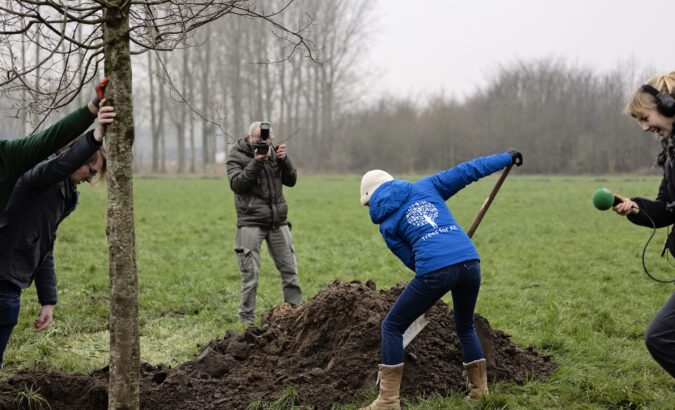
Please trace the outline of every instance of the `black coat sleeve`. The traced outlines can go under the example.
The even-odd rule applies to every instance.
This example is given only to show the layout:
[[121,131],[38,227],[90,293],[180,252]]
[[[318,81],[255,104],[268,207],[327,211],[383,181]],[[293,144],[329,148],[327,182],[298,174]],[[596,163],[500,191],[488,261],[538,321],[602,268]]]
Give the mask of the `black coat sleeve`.
[[264,164],[263,161],[259,161],[252,158],[250,160],[246,165],[243,165],[235,156],[231,155],[227,162],[227,171],[231,189],[238,194],[246,193],[258,183],[258,176],[264,168]]
[[28,171],[21,177],[20,184],[35,190],[43,190],[60,181],[69,176],[88,161],[94,153],[100,149],[102,142],[96,141],[91,130],[80,138],[65,152],[53,159],[40,163]]
[[657,197],[657,201],[668,202],[672,201],[669,197],[667,189],[667,183],[666,178],[663,178],[661,184],[660,184],[658,193]]
[[675,222],[675,214],[667,210],[667,204],[668,202],[660,200],[655,201],[639,197],[631,199],[637,203],[640,209],[640,213],[628,215],[627,217],[631,222],[640,226],[662,228],[670,225]]
[[46,256],[40,269],[36,272],[35,279],[35,284],[39,301],[41,305],[55,305],[57,302],[57,298],[56,277],[54,267],[53,250],[50,250]]
[[292,164],[287,155],[284,160],[280,160],[280,164],[282,168],[282,184],[291,187],[295,186],[297,179],[297,172],[295,168]]

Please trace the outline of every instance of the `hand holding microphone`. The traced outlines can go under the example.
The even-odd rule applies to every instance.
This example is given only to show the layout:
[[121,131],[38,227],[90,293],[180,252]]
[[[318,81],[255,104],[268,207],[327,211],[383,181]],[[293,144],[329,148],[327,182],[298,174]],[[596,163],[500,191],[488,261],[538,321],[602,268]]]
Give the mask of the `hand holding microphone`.
[[612,208],[617,213],[624,216],[631,214],[635,214],[639,213],[639,206],[633,201],[629,199],[613,193],[606,188],[600,188],[593,193],[593,203],[596,208],[600,210],[606,210]]
[[633,201],[627,198],[625,198],[617,194],[613,195],[621,202],[614,206],[614,211],[619,214],[625,216],[632,214],[636,214],[639,213],[639,206]]

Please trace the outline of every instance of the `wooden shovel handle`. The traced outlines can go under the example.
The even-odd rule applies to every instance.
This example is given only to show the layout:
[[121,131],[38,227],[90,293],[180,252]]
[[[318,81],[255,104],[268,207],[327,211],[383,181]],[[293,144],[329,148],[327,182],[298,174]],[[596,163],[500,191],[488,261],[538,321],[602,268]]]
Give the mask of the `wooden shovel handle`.
[[485,200],[481,207],[472,224],[467,231],[467,235],[471,238],[482,220],[488,209],[502,185],[509,173],[514,164],[511,164],[504,169],[495,185],[488,196]]

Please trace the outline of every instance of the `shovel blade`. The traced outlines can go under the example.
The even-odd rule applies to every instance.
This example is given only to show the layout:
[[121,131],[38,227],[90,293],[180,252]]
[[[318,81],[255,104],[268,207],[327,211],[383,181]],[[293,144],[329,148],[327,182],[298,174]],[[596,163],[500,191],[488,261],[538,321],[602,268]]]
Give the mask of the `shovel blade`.
[[424,313],[416,319],[411,324],[406,330],[403,335],[403,348],[405,349],[409,343],[413,341],[416,336],[424,329],[429,322]]

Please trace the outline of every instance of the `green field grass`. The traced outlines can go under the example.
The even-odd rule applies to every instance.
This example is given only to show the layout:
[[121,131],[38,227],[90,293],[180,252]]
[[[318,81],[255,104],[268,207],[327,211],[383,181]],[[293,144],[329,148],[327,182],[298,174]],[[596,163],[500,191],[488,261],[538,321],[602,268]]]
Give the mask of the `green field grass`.
[[[602,185],[624,195],[654,197],[660,180],[655,177],[579,177],[517,176],[517,169],[505,184],[474,237],[482,259],[483,283],[477,309],[494,327],[509,332],[520,346],[535,345],[539,351],[553,356],[559,368],[548,380],[518,386],[506,383],[491,386],[492,396],[482,407],[500,409],[566,408],[571,409],[636,408],[675,408],[675,382],[650,358],[642,339],[649,321],[675,288],[649,281],[641,270],[640,254],[650,231],[633,225],[611,212],[600,212],[591,207],[591,193]],[[230,329],[243,329],[237,322],[239,274],[234,253],[235,218],[232,194],[225,179],[139,179],[135,181],[137,256],[140,285],[142,361],[174,365],[193,358],[201,346]],[[53,326],[41,333],[32,332],[31,324],[39,309],[33,287],[24,292],[21,316],[5,356],[9,369],[37,367],[83,373],[104,366],[108,359],[107,309],[108,305],[107,257],[105,230],[106,198],[104,189],[85,186],[78,210],[60,226],[55,254],[60,296]],[[410,280],[412,274],[389,251],[359,201],[359,176],[300,176],[298,186],[286,190],[304,294],[309,298],[337,279],[375,280],[380,289]],[[495,175],[466,188],[447,202],[460,223],[466,229],[495,181]],[[264,250],[257,313],[282,302],[278,275],[270,258]],[[661,229],[648,253],[649,264],[658,272],[675,278],[675,270],[659,257],[666,233]],[[409,408],[470,408],[459,394],[449,398],[418,398]]]

